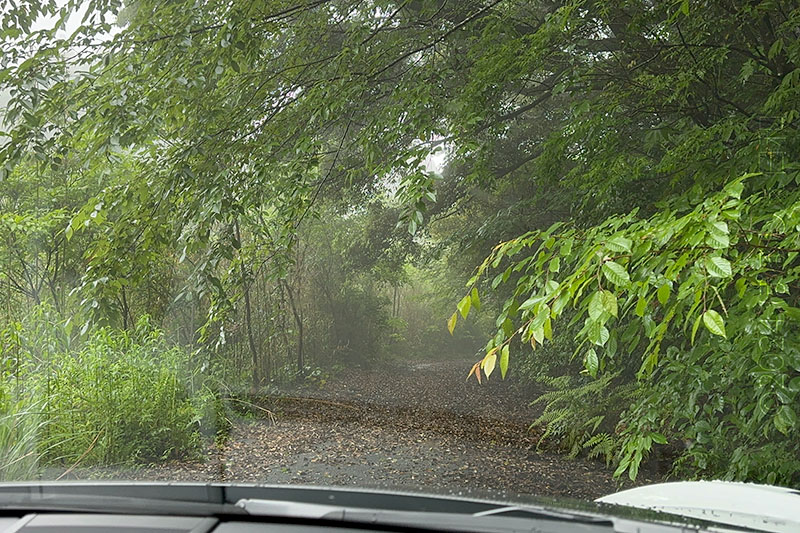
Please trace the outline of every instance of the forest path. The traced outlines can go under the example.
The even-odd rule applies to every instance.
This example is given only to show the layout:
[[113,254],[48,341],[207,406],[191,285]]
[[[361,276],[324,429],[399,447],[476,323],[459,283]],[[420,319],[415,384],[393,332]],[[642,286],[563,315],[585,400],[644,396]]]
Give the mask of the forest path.
[[478,495],[514,493],[592,498],[618,490],[618,483],[611,478],[611,472],[599,462],[567,458],[553,452],[536,452],[537,435],[527,429],[540,408],[529,406],[530,398],[515,384],[501,381],[499,374],[481,386],[474,380],[464,381],[470,361],[414,362],[407,366],[347,372],[322,388],[252,400],[275,414],[272,421],[261,408],[250,410],[259,416],[236,423],[224,448],[211,452],[204,463],[185,462],[154,466],[137,471],[135,478],[204,481],[225,481],[373,487],[409,489],[414,488]]

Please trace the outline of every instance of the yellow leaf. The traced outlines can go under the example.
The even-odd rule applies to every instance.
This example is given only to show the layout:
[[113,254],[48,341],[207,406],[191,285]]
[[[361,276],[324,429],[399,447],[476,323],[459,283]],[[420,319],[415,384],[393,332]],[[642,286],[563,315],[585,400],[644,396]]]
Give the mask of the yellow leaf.
[[453,314],[448,321],[447,326],[449,331],[452,336],[456,325],[457,319],[457,312],[454,312]]
[[496,351],[491,351],[484,359],[484,363],[483,368],[487,378],[490,376],[494,369],[497,361]]
[[472,367],[466,379],[468,381],[471,376],[476,373],[479,369],[479,363],[475,363]]

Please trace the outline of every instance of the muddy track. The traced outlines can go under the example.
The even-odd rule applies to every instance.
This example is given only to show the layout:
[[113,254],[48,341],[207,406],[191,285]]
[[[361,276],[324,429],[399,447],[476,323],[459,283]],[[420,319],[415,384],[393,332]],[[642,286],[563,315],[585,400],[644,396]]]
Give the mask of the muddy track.
[[539,407],[529,405],[536,392],[495,378],[485,385],[464,381],[468,361],[445,361],[353,372],[336,378],[323,387],[287,390],[277,395],[248,397],[235,403],[241,414],[243,401],[253,405],[244,410],[249,416],[236,418],[229,439],[221,449],[209,448],[205,461],[169,463],[131,470],[107,469],[75,472],[75,477],[306,484],[411,489],[479,495],[527,494],[592,498],[618,490],[619,486],[603,463],[579,459],[569,459],[552,452],[536,451],[539,433],[528,428],[539,413]]

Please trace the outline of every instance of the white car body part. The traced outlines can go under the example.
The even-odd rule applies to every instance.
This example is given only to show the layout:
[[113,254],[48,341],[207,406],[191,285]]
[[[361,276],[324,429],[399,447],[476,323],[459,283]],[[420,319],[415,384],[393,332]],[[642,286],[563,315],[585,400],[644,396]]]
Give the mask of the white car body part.
[[693,481],[656,484],[631,489],[604,496],[595,501],[600,502],[654,510],[682,516],[709,520],[744,528],[777,533],[800,533],[800,491],[779,487],[746,483],[719,481]]

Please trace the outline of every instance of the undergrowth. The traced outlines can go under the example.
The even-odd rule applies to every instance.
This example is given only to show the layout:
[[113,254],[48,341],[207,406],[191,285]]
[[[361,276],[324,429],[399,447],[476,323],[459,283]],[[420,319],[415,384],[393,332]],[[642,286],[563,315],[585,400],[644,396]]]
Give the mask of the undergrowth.
[[95,465],[144,464],[170,459],[197,457],[205,438],[223,439],[230,427],[223,400],[212,382],[186,349],[170,344],[159,329],[153,327],[145,316],[131,332],[102,328],[78,338],[52,319],[47,310],[37,309],[22,323],[13,323],[0,331],[0,353],[3,363],[0,385],[0,474],[3,480],[34,478],[42,467],[70,467]]

